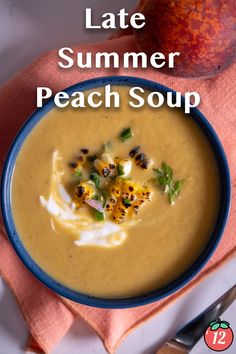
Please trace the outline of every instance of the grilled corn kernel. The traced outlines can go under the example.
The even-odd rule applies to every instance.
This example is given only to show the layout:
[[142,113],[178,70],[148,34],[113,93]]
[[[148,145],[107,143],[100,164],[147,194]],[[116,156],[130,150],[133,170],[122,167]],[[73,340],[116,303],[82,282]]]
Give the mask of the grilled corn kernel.
[[114,175],[116,165],[115,164],[113,160],[108,153],[104,153],[101,155],[101,159],[97,159],[94,161],[94,165],[96,169],[101,176],[106,177]]
[[111,172],[109,167],[108,164],[103,162],[102,160],[97,159],[94,161],[94,165],[99,174],[100,175],[104,177],[108,177],[109,176]]
[[140,185],[130,180],[124,180],[122,186],[122,191],[121,195],[123,198],[127,198],[133,201],[136,199],[137,195],[138,194],[141,187]]
[[110,197],[112,198],[109,198],[106,204],[106,208],[105,206],[107,212],[112,212],[116,203],[117,203],[117,201],[114,197]]
[[147,201],[151,200],[151,192],[148,187],[141,185],[130,180],[125,180],[118,178],[115,183],[111,188],[111,197],[108,201],[106,206],[106,210],[112,213],[112,217],[114,221],[118,223],[122,223],[126,221],[128,217],[131,217],[133,213],[137,214],[141,206]]
[[115,222],[119,223],[123,223],[127,218],[127,216],[129,212],[128,208],[123,204],[123,202],[122,198],[119,198],[119,199],[115,205],[113,210],[112,217]]
[[[75,199],[76,200],[75,204],[82,205],[86,200],[91,199],[94,194],[94,187],[92,184],[84,182],[85,183],[82,183],[78,184],[76,188],[74,193]],[[76,203],[77,202],[79,203]]]
[[78,156],[75,163],[76,163],[76,167],[79,168],[81,168],[85,162],[86,160],[84,156],[80,155],[81,156]]
[[114,164],[114,162],[110,155],[107,153],[103,153],[101,156],[101,160],[105,163],[109,165],[110,164]]
[[130,157],[134,158],[138,153],[139,152],[141,147],[139,146],[134,147],[132,150],[131,150],[129,154],[130,156]]
[[144,186],[142,186],[139,190],[138,195],[137,193],[137,198],[132,205],[132,211],[136,214],[138,214],[140,207],[147,201],[151,201],[152,192],[151,191],[148,187]]
[[121,196],[122,190],[123,180],[119,178],[117,178],[114,184],[111,186],[110,191],[111,196],[115,198],[116,199],[117,199]]
[[134,159],[137,166],[139,166],[144,169],[148,169],[152,164],[153,162],[146,154],[142,152],[140,146],[136,146],[130,151],[129,155]]
[[109,154],[105,153],[104,152],[101,156],[101,160],[106,164],[110,171],[109,176],[114,176],[116,172],[116,165],[114,161]]
[[82,148],[79,150],[83,153],[81,154],[87,155],[89,152],[90,151],[86,148]]
[[146,201],[150,201],[151,199],[152,192],[151,191],[147,186],[141,186],[143,187],[139,190],[138,197],[139,198],[144,199]]
[[72,169],[74,174],[80,174],[83,166],[86,160],[85,160],[84,156],[78,156],[78,157],[75,162],[73,162],[69,164]]
[[135,158],[135,162],[137,166],[139,166],[144,169],[148,169],[152,164],[153,163],[151,159],[145,154],[143,153],[138,154]]

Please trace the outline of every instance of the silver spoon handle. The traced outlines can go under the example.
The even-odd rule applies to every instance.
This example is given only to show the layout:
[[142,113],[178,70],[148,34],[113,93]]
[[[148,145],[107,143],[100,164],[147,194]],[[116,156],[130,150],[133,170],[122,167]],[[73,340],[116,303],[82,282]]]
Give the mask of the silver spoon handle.
[[197,317],[188,324],[186,326],[176,333],[175,337],[170,341],[173,343],[177,343],[184,346],[190,351],[193,347],[203,335],[209,323],[214,320],[221,316],[234,301],[236,298],[236,284],[234,286],[204,311]]

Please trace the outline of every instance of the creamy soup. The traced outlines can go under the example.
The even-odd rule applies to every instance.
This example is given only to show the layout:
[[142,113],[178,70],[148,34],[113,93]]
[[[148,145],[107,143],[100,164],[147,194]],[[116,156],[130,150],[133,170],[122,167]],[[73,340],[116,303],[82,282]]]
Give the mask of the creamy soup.
[[156,109],[146,106],[139,110],[132,110],[128,105],[127,98],[129,87],[113,87],[120,93],[122,105],[119,109],[93,108],[75,109],[52,109],[37,125],[26,139],[17,158],[12,183],[12,202],[15,225],[26,250],[45,272],[66,286],[90,295],[115,298],[139,295],[164,286],[184,272],[197,258],[208,241],[218,214],[219,196],[219,180],[217,166],[212,149],[205,136],[191,118],[178,109],[171,109],[166,106]]

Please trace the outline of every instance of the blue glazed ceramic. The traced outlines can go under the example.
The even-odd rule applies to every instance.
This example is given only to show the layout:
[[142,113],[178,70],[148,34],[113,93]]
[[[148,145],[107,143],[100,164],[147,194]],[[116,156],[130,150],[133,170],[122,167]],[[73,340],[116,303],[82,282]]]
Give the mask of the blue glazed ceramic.
[[[42,270],[31,257],[25,249],[17,232],[14,222],[11,205],[11,183],[16,159],[21,147],[28,135],[44,115],[54,107],[54,100],[49,100],[43,107],[34,112],[21,129],[14,141],[9,152],[6,160],[2,177],[1,188],[1,205],[3,218],[9,239],[17,254],[21,260],[34,276],[52,290],[63,296],[79,303],[91,306],[106,308],[128,308],[147,304],[163,298],[175,292],[187,284],[202,268],[207,262],[215,250],[222,236],[227,220],[230,204],[230,175],[227,160],[221,143],[214,130],[208,121],[199,110],[195,108],[191,109],[191,116],[204,132],[211,144],[215,154],[219,169],[221,185],[221,195],[220,208],[218,218],[208,243],[198,258],[187,271],[182,274],[175,280],[163,287],[144,295],[130,298],[114,299],[108,299],[92,297],[73,290],[64,286],[55,280]],[[151,91],[159,91],[163,93],[171,91],[175,95],[174,91],[166,87],[155,82],[133,77],[119,76],[113,77],[106,77],[94,79],[79,83],[65,90],[69,95],[75,91],[83,91],[103,86],[109,84],[115,85],[138,86]],[[182,104],[184,107],[184,98],[182,98]]]

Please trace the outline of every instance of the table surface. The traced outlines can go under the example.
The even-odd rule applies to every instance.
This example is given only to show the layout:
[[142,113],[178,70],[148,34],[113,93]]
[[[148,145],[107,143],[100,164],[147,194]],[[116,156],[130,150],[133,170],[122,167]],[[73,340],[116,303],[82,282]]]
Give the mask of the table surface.
[[[0,0],[0,84],[6,82],[9,78],[43,52],[53,48],[72,45],[77,43],[88,42],[104,39],[111,33],[104,31],[89,31],[84,29],[84,10],[86,6],[93,9],[95,21],[99,21],[101,14],[111,11],[115,13],[124,7],[129,10],[136,4],[136,0],[121,0],[117,1],[103,0],[49,0]],[[121,354],[152,354],[154,349],[173,334],[180,328],[209,305],[232,286],[234,285],[236,276],[236,260],[235,257],[183,297],[175,302],[164,311],[133,331],[122,343],[116,353]],[[27,326],[11,293],[1,278],[0,281],[0,354],[19,354],[24,353],[25,344],[28,336]],[[103,354],[105,351],[101,342],[90,327],[81,320],[77,320],[55,349],[54,354],[66,354],[70,353],[89,354]],[[229,322],[236,333],[236,304],[232,304],[231,308],[221,317]],[[213,353],[201,339],[192,351],[193,354]],[[235,354],[236,342],[226,352],[230,354]]]

